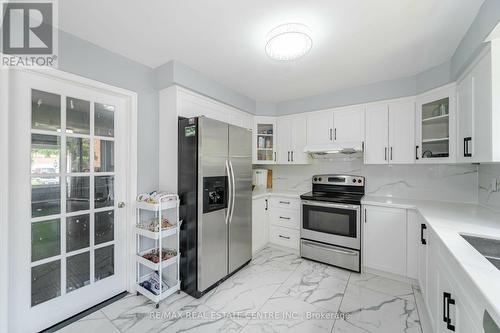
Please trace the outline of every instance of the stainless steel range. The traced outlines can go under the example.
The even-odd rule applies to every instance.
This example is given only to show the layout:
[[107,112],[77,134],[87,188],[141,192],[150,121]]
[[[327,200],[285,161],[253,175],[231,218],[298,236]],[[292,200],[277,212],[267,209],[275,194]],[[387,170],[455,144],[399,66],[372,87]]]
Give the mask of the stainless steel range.
[[364,195],[365,185],[365,177],[345,175],[317,175],[312,177],[313,191],[300,196],[302,200],[301,211],[301,237],[300,252],[302,257],[314,260],[354,271],[360,272],[361,262],[361,230],[360,226],[361,216],[361,199]]

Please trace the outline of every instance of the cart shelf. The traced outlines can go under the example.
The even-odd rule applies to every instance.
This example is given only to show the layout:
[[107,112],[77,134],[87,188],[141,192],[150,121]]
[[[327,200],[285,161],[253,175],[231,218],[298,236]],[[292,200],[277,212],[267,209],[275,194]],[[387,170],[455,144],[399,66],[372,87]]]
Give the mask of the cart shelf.
[[[143,254],[148,252],[152,250],[148,250],[141,254],[136,255],[136,258],[137,262],[153,270],[158,271],[160,270],[160,263],[155,263],[142,257],[142,254]],[[161,269],[163,269],[176,263],[178,259],[179,255],[177,253],[177,255],[166,260],[162,260],[161,265]]]
[[176,235],[178,227],[174,225],[174,227],[167,229],[162,230],[161,232],[161,236],[160,236],[160,232],[154,232],[140,227],[136,227],[136,233],[139,235],[146,237],[150,239],[158,240],[160,237],[164,238],[170,236]]

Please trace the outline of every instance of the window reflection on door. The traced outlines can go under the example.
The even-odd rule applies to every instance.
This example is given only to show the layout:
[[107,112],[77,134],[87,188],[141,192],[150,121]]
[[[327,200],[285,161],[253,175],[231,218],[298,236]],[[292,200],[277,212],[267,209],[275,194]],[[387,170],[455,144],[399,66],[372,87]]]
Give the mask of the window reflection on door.
[[114,106],[77,98],[31,89],[31,208],[31,305],[35,306],[79,289],[89,286],[115,274],[114,243],[114,199],[115,177]]

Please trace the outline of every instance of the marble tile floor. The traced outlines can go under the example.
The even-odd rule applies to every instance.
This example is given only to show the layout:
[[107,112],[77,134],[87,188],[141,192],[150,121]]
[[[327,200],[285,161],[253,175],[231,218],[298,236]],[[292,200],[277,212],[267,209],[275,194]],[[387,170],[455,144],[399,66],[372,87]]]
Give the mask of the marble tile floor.
[[63,333],[104,332],[150,333],[189,332],[355,332],[422,332],[413,289],[411,285],[366,273],[358,274],[307,260],[279,249],[268,247],[258,253],[250,264],[200,299],[196,299],[184,293],[173,295],[162,302],[158,310],[143,296],[130,295],[60,330]]

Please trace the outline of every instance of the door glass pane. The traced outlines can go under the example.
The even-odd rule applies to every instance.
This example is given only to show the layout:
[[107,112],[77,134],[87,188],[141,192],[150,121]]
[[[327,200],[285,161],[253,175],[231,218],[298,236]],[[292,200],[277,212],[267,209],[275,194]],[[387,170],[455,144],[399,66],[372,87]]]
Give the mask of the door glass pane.
[[79,254],[73,256],[67,257],[66,266],[66,289],[68,293],[72,291],[82,287],[90,284],[90,252],[87,252]]
[[66,192],[66,206],[67,212],[72,212],[85,210],[89,210],[90,194],[90,177],[83,176],[81,177],[67,177]]
[[113,275],[114,275],[114,245],[111,245],[95,250],[95,281],[97,281]]
[[445,99],[438,100],[422,105],[422,154],[422,158],[438,158],[449,157],[450,146],[449,135],[449,98],[443,98]]
[[61,267],[60,260],[59,260],[33,267],[31,270],[31,305],[34,306],[61,295]]
[[114,176],[95,176],[95,208],[100,208],[105,207],[114,206]]
[[61,195],[60,178],[56,176],[36,176],[31,179],[32,188],[31,192],[32,218],[59,214],[61,205]]
[[69,252],[84,248],[89,247],[89,233],[90,227],[89,214],[86,215],[82,215],[70,217],[67,218],[66,231],[66,252]]
[[99,103],[95,103],[95,127],[94,131],[96,136],[100,136],[113,137],[114,135],[114,106]]
[[69,133],[86,134],[90,134],[90,102],[88,101],[67,97],[66,100],[66,132]]
[[33,222],[31,225],[31,260],[32,262],[55,256],[60,254],[60,219],[47,220],[49,221]]
[[53,135],[32,134],[31,139],[31,173],[43,174],[47,173],[49,174],[60,173],[60,137]]
[[101,212],[95,214],[95,245],[111,241],[114,239],[114,210],[109,211]]
[[61,129],[61,99],[59,95],[32,89],[32,129],[42,130],[57,131]]
[[94,172],[114,172],[114,142],[105,140],[96,139],[94,146]]
[[67,137],[67,154],[66,158],[67,164],[67,173],[78,172],[90,172],[90,140],[81,138]]

